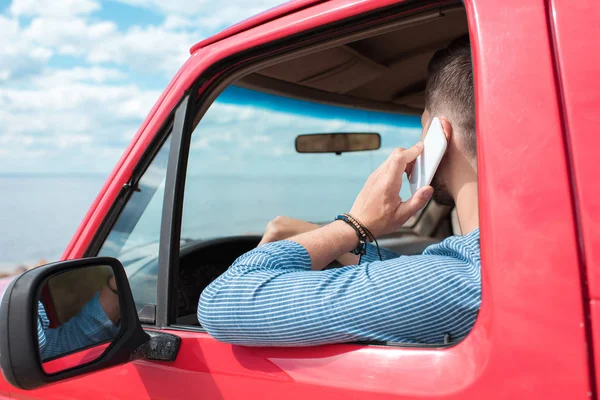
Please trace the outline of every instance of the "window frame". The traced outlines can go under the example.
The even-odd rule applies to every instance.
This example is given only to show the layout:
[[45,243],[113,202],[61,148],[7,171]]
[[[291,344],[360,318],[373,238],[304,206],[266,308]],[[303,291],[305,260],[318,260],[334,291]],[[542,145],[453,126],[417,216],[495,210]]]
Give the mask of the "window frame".
[[[414,23],[422,18],[429,18],[431,9],[436,10],[457,6],[464,7],[461,1],[448,0],[441,4],[430,2],[423,6],[417,8],[413,5],[402,3],[382,8],[347,19],[342,20],[280,40],[276,40],[263,45],[240,52],[212,65],[197,79],[195,85],[204,89],[189,110],[196,111],[186,115],[187,126],[185,131],[187,147],[181,149],[179,156],[188,159],[191,136],[204,115],[225,89],[244,76],[268,66],[347,43],[399,29],[405,25]],[[185,331],[206,332],[202,327],[177,324],[176,320],[177,304],[177,295],[174,289],[159,293],[157,304],[157,325]],[[174,230],[171,236],[161,241],[160,248],[167,244],[167,239],[172,243],[179,243],[179,236],[181,232],[183,203],[183,193],[185,189],[186,170],[184,169],[176,176],[182,183],[176,186],[181,193],[173,193],[182,200],[173,207],[180,209],[171,211],[177,214],[177,220],[171,220],[168,225]],[[163,272],[164,276],[168,277],[170,284],[164,284],[173,289],[173,278],[179,275],[179,246],[172,246],[167,250],[171,254],[170,265],[159,264],[159,278],[161,274],[161,266],[168,271]],[[414,232],[424,212],[422,212],[410,226],[403,226],[388,238],[409,232]],[[162,307],[158,307],[161,295],[168,295],[167,299],[162,298]],[[446,345],[433,345],[434,348],[449,347]],[[340,29],[350,31],[345,34],[340,34]],[[221,70],[216,66],[224,64]],[[294,49],[294,44],[300,48]],[[211,74],[213,67],[216,71]],[[401,346],[405,344],[392,344]],[[196,93],[192,88],[191,93]],[[430,347],[419,345],[418,347]]]
[[[139,190],[139,183],[163,146],[174,133],[174,122],[176,113],[181,107],[182,102],[188,96],[184,95],[168,116],[138,163],[134,168],[130,179],[124,184],[106,215],[84,254],[83,258],[93,257],[97,256],[126,206],[134,193]],[[155,288],[157,296],[154,319],[154,323],[149,323],[147,320],[142,322],[142,326],[148,326],[152,327],[156,326],[156,310],[158,310],[158,282],[160,275],[160,258],[159,261],[159,273],[157,276],[157,287]],[[161,228],[159,237],[159,241],[162,240],[164,204],[166,197],[166,186],[165,189],[165,195],[163,200],[161,218]],[[168,171],[173,155],[173,149],[169,149],[166,178],[168,177]]]
[[[463,5],[460,0],[446,0],[439,4],[430,0],[419,5],[409,1],[383,7],[350,17],[337,20],[327,24],[241,51],[235,54],[222,58],[204,70],[184,94],[168,116],[134,169],[130,180],[122,187],[85,252],[83,257],[92,257],[97,254],[134,191],[139,181],[166,139],[171,135],[171,147],[168,159],[165,191],[160,234],[155,323],[143,325],[155,328],[179,327],[192,331],[203,330],[190,326],[176,325],[177,298],[174,284],[179,272],[179,241],[181,230],[186,171],[191,136],[196,126],[213,103],[226,88],[243,76],[268,66],[354,41],[399,29],[423,19],[436,18],[440,10]],[[187,100],[185,111],[176,128],[177,112]],[[413,231],[421,218],[419,217],[412,227],[402,227],[396,234]],[[189,96],[197,92],[199,96]]]

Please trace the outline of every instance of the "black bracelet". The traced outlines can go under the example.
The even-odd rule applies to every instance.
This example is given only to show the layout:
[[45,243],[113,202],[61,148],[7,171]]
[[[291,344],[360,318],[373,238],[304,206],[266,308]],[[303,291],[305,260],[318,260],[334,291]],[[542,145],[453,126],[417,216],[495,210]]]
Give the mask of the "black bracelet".
[[112,288],[109,283],[111,278],[114,276],[108,276],[106,283],[106,284],[110,291],[117,295],[118,295],[118,291],[117,290]]
[[359,242],[357,246],[352,252],[353,254],[362,255],[366,254],[366,242],[370,239],[375,242],[379,258],[382,262],[382,256],[379,247],[378,243],[375,237],[366,226],[362,224],[359,220],[350,214],[346,213],[337,216],[334,220],[341,220],[345,222],[351,226],[356,232],[359,239]]
[[366,254],[366,241],[368,238],[366,232],[361,225],[355,222],[348,214],[342,214],[337,216],[334,220],[340,220],[346,223],[354,229],[358,237],[359,241],[357,247],[350,252],[357,255],[362,255]]

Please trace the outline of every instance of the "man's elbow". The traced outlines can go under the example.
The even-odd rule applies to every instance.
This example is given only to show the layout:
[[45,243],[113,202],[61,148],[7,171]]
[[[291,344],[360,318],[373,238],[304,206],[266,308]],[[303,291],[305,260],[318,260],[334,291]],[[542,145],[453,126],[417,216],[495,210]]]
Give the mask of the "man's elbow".
[[270,345],[268,341],[263,340],[263,336],[264,332],[242,315],[235,302],[231,301],[231,293],[226,291],[212,290],[210,285],[203,292],[200,297],[198,306],[197,317],[200,324],[205,331],[218,341],[231,344],[250,346],[266,346]]
[[215,295],[207,290],[211,287],[209,286],[202,292],[199,300],[197,314],[198,320],[200,324],[209,334],[217,339],[219,339],[218,331],[219,319],[218,313],[210,311],[214,310],[215,300]]
[[227,300],[219,296],[219,292],[213,285],[209,285],[202,293],[199,300],[197,314],[198,321],[203,329],[213,337],[221,342],[232,343],[230,336],[226,333],[230,331],[227,327],[231,321],[232,315],[226,311],[228,309]]

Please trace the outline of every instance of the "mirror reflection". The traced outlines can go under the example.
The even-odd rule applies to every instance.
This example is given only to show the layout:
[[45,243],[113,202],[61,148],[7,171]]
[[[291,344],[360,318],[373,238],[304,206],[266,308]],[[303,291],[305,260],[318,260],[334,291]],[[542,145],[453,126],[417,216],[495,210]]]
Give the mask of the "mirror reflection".
[[296,139],[296,149],[298,153],[327,153],[329,152],[339,154],[349,152],[375,150],[379,149],[381,142],[381,136],[377,133],[324,133],[322,134],[313,134],[299,135]]
[[[45,372],[54,372],[90,362],[100,357],[119,331],[120,311],[118,293],[112,269],[108,266],[93,266],[70,270],[50,277],[42,287],[38,301],[37,334],[41,359]],[[62,357],[67,359],[60,363],[52,361]]]

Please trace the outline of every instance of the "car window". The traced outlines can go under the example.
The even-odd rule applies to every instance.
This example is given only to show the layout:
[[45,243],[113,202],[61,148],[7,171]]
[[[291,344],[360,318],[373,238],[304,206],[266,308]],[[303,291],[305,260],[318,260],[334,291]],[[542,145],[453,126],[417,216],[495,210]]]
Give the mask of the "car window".
[[[182,237],[195,240],[247,234],[262,234],[268,222],[279,214],[313,222],[330,222],[338,214],[349,211],[366,178],[389,154],[393,148],[411,146],[420,139],[421,131],[420,118],[416,116],[359,110],[315,103],[232,86],[225,90],[212,105],[195,129],[192,138],[186,179],[182,228]],[[296,137],[301,134],[338,133],[344,132],[372,132],[381,134],[381,146],[379,150],[337,154],[332,153],[310,154],[298,153],[295,148]],[[410,195],[409,184],[404,184],[400,195],[407,199]]]
[[118,258],[125,268],[138,311],[146,305],[156,305],[159,242],[162,210],[164,198],[165,181],[170,144],[170,136],[162,146],[141,178],[137,188],[130,197],[97,255]]

